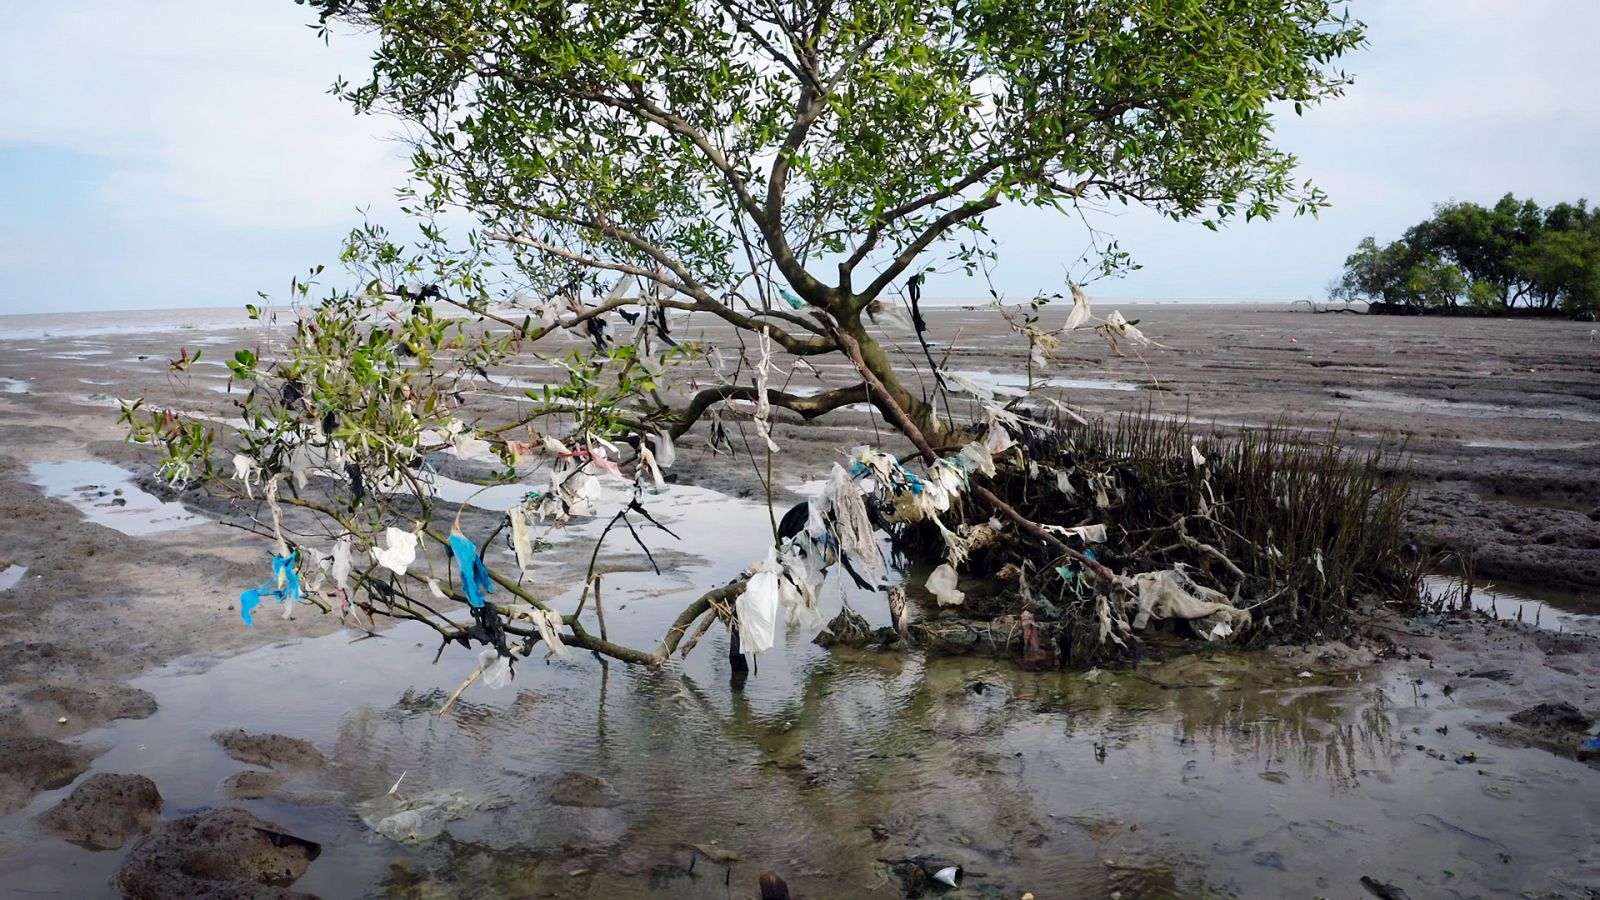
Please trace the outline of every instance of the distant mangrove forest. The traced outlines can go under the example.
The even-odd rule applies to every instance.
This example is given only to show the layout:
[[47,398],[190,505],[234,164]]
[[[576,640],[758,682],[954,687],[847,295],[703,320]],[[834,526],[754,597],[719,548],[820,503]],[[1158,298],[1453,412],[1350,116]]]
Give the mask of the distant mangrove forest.
[[1591,209],[1585,200],[1542,208],[1532,200],[1518,200],[1509,192],[1491,207],[1469,202],[1451,202],[1437,206],[1432,217],[1406,230],[1400,238],[1384,245],[1367,236],[1347,258],[1342,276],[1330,286],[1330,296],[1336,300],[1368,302],[1374,312],[1467,312],[1561,314],[1592,320],[1600,311],[1600,208]]

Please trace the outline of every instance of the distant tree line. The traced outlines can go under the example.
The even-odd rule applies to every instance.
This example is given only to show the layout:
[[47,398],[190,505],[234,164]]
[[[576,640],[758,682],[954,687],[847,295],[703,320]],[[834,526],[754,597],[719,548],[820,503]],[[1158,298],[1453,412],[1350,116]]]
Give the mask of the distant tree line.
[[1528,309],[1592,317],[1600,310],[1600,208],[1589,209],[1586,199],[1542,209],[1532,200],[1517,200],[1509,192],[1490,208],[1476,203],[1454,202],[1436,206],[1433,217],[1408,229],[1400,239],[1384,245],[1367,236],[1346,260],[1343,275],[1331,285],[1333,299],[1370,301],[1411,311],[1490,310]]

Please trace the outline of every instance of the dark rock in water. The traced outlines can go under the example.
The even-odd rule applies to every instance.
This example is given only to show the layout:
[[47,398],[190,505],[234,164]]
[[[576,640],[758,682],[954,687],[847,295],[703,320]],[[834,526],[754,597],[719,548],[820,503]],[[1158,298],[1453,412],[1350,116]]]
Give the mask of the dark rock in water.
[[874,638],[874,631],[871,625],[861,616],[845,608],[813,639],[813,643],[823,647],[838,645],[857,647],[867,646]]
[[759,884],[761,900],[790,900],[791,896],[786,882],[776,874],[771,872],[765,872],[759,878]]
[[1585,746],[1584,740],[1593,720],[1569,703],[1563,702],[1541,703],[1513,714],[1506,723],[1493,723],[1471,726],[1476,732],[1508,742],[1535,747],[1600,767],[1600,750]]
[[310,896],[285,889],[302,876],[321,851],[320,845],[283,832],[280,827],[239,808],[210,809],[162,825],[135,844],[114,882],[117,889],[129,898],[293,898]]
[[1403,889],[1392,883],[1381,882],[1370,876],[1362,876],[1360,882],[1372,895],[1382,900],[1409,900],[1409,896]]
[[1492,669],[1490,670],[1481,670],[1469,672],[1466,677],[1502,682],[1511,679],[1514,675],[1512,671],[1501,669]]
[[1263,851],[1255,854],[1252,861],[1257,865],[1282,871],[1287,871],[1287,868],[1280,854],[1274,851]]
[[74,843],[97,849],[118,849],[132,836],[154,825],[159,819],[159,811],[163,802],[154,782],[142,775],[103,774],[93,775],[77,786],[68,798],[39,818],[40,825]]
[[230,757],[240,762],[277,769],[314,770],[322,768],[326,761],[324,755],[309,741],[276,734],[251,734],[239,729],[217,731],[212,737]]
[[550,790],[549,801],[556,806],[587,808],[606,808],[618,806],[622,800],[613,788],[602,779],[585,773],[569,772],[560,776]]
[[143,719],[153,714],[157,708],[156,700],[149,692],[120,684],[111,683],[87,688],[74,685],[48,684],[32,689],[23,695],[23,699],[32,703],[49,704],[58,715],[67,716],[91,727],[116,719]]
[[1509,717],[1511,721],[1524,727],[1558,731],[1584,732],[1591,726],[1592,720],[1582,714],[1577,708],[1565,702],[1542,703],[1513,714]]
[[223,780],[222,787],[224,795],[231,799],[260,799],[271,796],[288,780],[288,776],[278,772],[255,770],[246,770],[234,774]]
[[86,748],[40,737],[20,736],[0,738],[0,814],[16,811],[26,805],[29,799],[39,791],[64,787],[86,771],[96,753]]

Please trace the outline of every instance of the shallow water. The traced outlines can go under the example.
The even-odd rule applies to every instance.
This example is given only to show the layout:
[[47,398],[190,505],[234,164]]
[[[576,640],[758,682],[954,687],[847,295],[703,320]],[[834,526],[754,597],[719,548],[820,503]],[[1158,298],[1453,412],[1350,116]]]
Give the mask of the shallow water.
[[[159,700],[158,713],[83,736],[110,747],[91,771],[145,773],[159,785],[169,818],[206,805],[238,804],[323,845],[324,853],[295,888],[325,896],[748,897],[759,871],[776,869],[805,897],[899,896],[888,876],[893,861],[924,854],[965,866],[969,876],[952,897],[1038,897],[1359,896],[1361,874],[1397,883],[1415,896],[1495,894],[1600,882],[1592,770],[1537,750],[1496,747],[1463,727],[1475,715],[1432,685],[1383,667],[1356,674],[1291,670],[1260,654],[1183,655],[1130,672],[1032,673],[1000,661],[820,649],[793,633],[741,690],[730,689],[725,632],[718,626],[689,658],[657,673],[591,659],[524,662],[508,690],[472,686],[446,718],[437,709],[476,664],[475,653],[452,646],[431,666],[438,638],[422,626],[397,626],[381,637],[353,642],[348,634],[270,646],[224,661],[187,660],[136,680]],[[610,637],[648,647],[687,600],[763,555],[772,533],[765,507],[677,486],[645,502],[681,542],[646,528],[661,574],[617,532],[603,587]],[[45,793],[24,814],[0,820],[0,878],[41,893],[100,895],[123,857],[28,835],[26,822],[67,793]],[[208,735],[239,726],[311,739],[330,755],[332,766],[285,789],[299,799],[228,801],[219,782],[246,767],[227,758]],[[403,772],[402,796],[452,791],[480,808],[432,841],[406,846],[375,835],[358,812],[377,804]],[[574,772],[604,780],[595,806],[556,805],[551,791]],[[592,518],[557,535],[550,563],[569,558],[605,526]],[[547,594],[564,611],[572,608],[582,577]],[[738,855],[730,865],[694,858],[693,843]],[[881,622],[881,603],[856,598],[860,611]],[[837,583],[824,590],[829,615],[841,602]]]
[[20,394],[28,392],[31,385],[29,381],[10,378],[0,378],[0,391],[10,394]]
[[[1364,389],[1349,391],[1349,399],[1339,401],[1346,406],[1370,407],[1464,418],[1508,418],[1549,419],[1582,422],[1600,422],[1600,414],[1589,411],[1561,406],[1539,405],[1531,399],[1517,405],[1464,401],[1425,397],[1385,390]],[[1569,403],[1574,397],[1552,397],[1553,403]]]
[[44,489],[47,495],[64,500],[79,509],[87,520],[133,535],[144,535],[202,524],[209,520],[186,510],[181,504],[161,500],[137,487],[131,472],[118,466],[100,461],[75,460],[66,462],[36,463],[29,468],[28,480]]
[[28,571],[27,566],[13,564],[0,569],[0,591],[4,591],[19,584]]
[[[146,773],[159,784],[170,814],[222,802],[217,783],[240,769],[207,739],[212,730],[239,725],[313,738],[335,763],[291,791],[338,793],[326,806],[261,799],[240,804],[325,846],[298,888],[327,897],[362,896],[384,882],[426,881],[440,896],[723,897],[724,867],[701,859],[689,876],[690,843],[732,851],[733,896],[744,896],[761,870],[775,868],[808,897],[897,896],[881,886],[886,861],[924,853],[966,866],[970,876],[955,897],[1108,896],[1136,897],[1358,895],[1361,873],[1396,882],[1416,896],[1505,893],[1597,879],[1592,770],[1536,751],[1496,748],[1460,727],[1468,716],[1433,686],[1379,673],[1303,677],[1250,656],[1187,657],[1132,673],[1027,673],[997,662],[822,651],[791,641],[787,673],[764,668],[741,694],[727,689],[718,635],[682,671],[653,673],[585,660],[523,666],[513,690],[472,689],[446,719],[435,710],[472,662],[467,651],[451,651],[433,668],[431,632],[404,628],[351,645],[343,635],[263,649],[200,673],[176,667],[139,680],[162,704],[157,715],[85,737],[114,743],[93,771]],[[351,809],[383,795],[403,772],[406,791],[458,791],[484,810],[448,826],[448,836],[414,847],[375,837]],[[86,895],[112,875],[120,857],[41,841],[0,860],[0,875],[36,890]],[[550,803],[552,785],[572,771],[598,776],[616,791],[616,805],[577,808]],[[1472,750],[1480,757],[1462,765],[1449,760]]]
[[[1035,388],[1053,387],[1082,390],[1135,391],[1140,389],[1139,385],[1131,382],[1097,379],[1074,378],[1063,376],[1035,377],[1033,384]],[[1005,388],[1026,389],[1030,386],[1027,375],[977,370],[955,370],[951,374],[965,376],[978,382]]]
[[[1470,596],[1471,607],[1501,620],[1515,621],[1552,631],[1585,634],[1600,634],[1600,603],[1587,594],[1557,591],[1532,587],[1491,582],[1483,585],[1475,585]],[[1422,587],[1423,597],[1457,603],[1463,590],[1463,581],[1456,576],[1438,575],[1424,578]]]

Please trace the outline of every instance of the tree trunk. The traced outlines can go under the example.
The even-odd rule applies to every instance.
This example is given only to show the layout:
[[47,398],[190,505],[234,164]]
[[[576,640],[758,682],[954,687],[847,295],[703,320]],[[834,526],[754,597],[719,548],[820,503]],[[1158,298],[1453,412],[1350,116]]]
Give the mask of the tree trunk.
[[[934,408],[921,397],[910,394],[901,383],[897,372],[880,345],[870,336],[857,318],[846,326],[859,345],[863,359],[870,370],[876,375],[892,398],[908,415],[930,444],[936,447],[946,445],[949,429],[935,414]],[[885,418],[893,420],[886,412]]]

